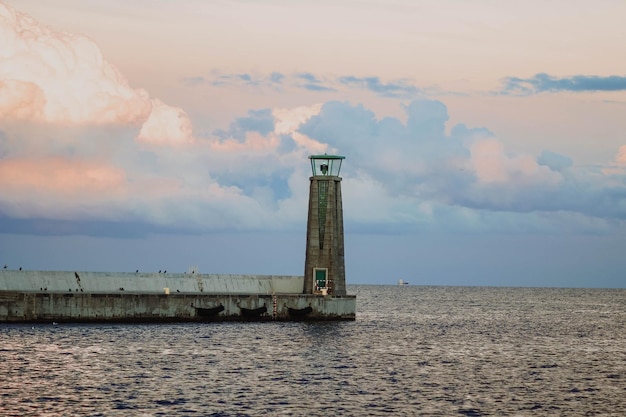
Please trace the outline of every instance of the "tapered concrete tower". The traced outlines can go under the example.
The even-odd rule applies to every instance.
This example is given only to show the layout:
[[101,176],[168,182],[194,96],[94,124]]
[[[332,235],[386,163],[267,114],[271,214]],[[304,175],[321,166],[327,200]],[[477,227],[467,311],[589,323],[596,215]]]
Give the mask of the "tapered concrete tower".
[[344,156],[328,155],[309,155],[313,175],[310,179],[310,190],[307,229],[307,236],[304,278],[304,294],[321,294],[341,297],[346,295],[343,217],[340,170]]

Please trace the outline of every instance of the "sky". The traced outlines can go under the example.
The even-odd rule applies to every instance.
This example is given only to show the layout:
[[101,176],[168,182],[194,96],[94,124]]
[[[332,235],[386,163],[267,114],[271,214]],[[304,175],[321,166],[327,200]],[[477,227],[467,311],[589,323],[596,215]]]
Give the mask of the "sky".
[[626,3],[620,0],[531,0],[523,2],[436,0],[305,0],[129,1],[109,0],[0,0],[0,261],[10,269],[184,272],[193,266],[203,273],[303,275],[311,153],[345,155],[341,173],[345,229],[346,277],[349,284],[394,284],[401,279],[416,285],[468,285],[626,288],[626,55],[624,51]]

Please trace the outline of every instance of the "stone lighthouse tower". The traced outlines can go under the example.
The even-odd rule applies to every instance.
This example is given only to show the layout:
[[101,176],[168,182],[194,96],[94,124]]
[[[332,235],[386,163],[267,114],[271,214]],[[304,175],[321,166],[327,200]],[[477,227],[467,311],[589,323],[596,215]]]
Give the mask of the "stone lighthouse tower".
[[341,188],[341,180],[339,174],[344,156],[328,155],[310,155],[312,174],[310,182],[305,268],[304,275],[304,294],[321,294],[341,297],[346,295],[344,248],[343,214]]

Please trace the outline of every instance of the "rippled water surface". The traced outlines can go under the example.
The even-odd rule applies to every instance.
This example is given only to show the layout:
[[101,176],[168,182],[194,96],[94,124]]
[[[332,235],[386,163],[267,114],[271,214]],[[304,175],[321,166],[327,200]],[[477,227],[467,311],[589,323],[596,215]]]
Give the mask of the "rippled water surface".
[[133,325],[0,325],[0,415],[23,416],[89,415],[94,416],[137,415],[241,416],[250,415],[303,415],[548,416],[626,415],[626,290],[487,288],[472,287],[350,286],[348,292],[357,294],[358,313],[356,322],[324,323],[253,323]]

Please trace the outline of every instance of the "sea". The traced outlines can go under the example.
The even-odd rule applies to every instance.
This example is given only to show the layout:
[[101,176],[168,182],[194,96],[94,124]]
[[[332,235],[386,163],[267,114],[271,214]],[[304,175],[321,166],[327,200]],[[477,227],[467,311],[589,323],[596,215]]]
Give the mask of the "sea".
[[148,324],[72,324],[0,325],[0,416],[460,416],[626,416],[626,289],[589,289],[351,285],[347,292],[358,295],[356,321],[316,323],[296,322]]

